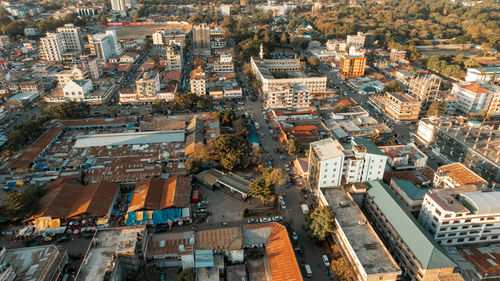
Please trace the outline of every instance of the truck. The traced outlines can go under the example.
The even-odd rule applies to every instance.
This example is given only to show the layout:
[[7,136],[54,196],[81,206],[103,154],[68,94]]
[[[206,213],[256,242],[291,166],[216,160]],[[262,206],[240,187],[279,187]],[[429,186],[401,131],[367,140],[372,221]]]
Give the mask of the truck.
[[260,129],[260,124],[257,122],[255,122],[255,127],[256,129]]
[[307,204],[301,204],[301,209],[304,215],[307,215],[309,212],[309,208]]
[[192,199],[192,203],[198,203],[199,201],[199,194],[198,190],[194,190],[193,193]]

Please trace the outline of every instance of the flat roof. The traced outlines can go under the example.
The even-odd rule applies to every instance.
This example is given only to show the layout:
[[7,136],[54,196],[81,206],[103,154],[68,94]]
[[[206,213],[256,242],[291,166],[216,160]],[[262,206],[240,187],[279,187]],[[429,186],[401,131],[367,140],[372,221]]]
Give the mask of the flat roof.
[[65,251],[61,246],[49,245],[43,245],[45,246],[28,247],[13,249],[8,249],[3,259],[0,260],[1,263],[9,263],[17,277],[13,280],[46,280],[47,276],[56,271],[58,266],[62,266],[63,259]]
[[371,187],[367,190],[367,194],[375,203],[386,218],[388,222],[395,230],[414,255],[425,269],[432,269],[456,267],[456,264],[450,259],[442,248],[407,210],[386,184],[379,181],[371,181],[367,183]]
[[223,176],[219,178],[218,182],[242,194],[246,194],[250,193],[249,186],[251,182],[235,174],[231,173],[228,173]]
[[461,193],[466,192],[475,192],[479,190],[473,185],[467,185],[465,186],[460,186],[453,188],[446,188],[442,189],[432,190],[427,194],[436,204],[440,206],[443,210],[458,213],[466,213],[470,211],[466,208],[459,200],[456,200],[456,196]]
[[500,277],[500,244],[493,244],[483,247],[473,248],[467,249],[463,249],[459,251],[462,256],[470,263],[472,264],[475,270],[479,273],[482,278],[489,277],[497,277],[497,279],[490,279],[493,280],[498,280],[498,277]]
[[460,197],[466,198],[468,202],[473,204],[471,212],[475,214],[496,214],[500,213],[500,191],[496,191],[492,192],[465,192],[460,194]]
[[459,185],[467,185],[471,184],[476,185],[484,185],[488,183],[488,182],[466,167],[461,163],[458,162],[446,165],[445,165],[438,168],[437,173],[443,173],[441,174],[449,177]]
[[98,231],[93,241],[99,245],[98,247],[92,247],[88,252],[82,261],[79,272],[75,280],[81,281],[85,280],[86,281],[103,280],[107,270],[114,270],[113,256],[121,254],[131,255],[134,256],[135,249],[138,243],[138,237],[144,236],[146,227],[144,226],[133,227],[113,228]]
[[161,258],[169,256],[178,256],[186,254],[192,254],[194,249],[194,236],[195,236],[193,231],[187,231],[185,232],[175,232],[157,233],[149,237],[148,241],[147,250],[147,256],[153,258]]
[[315,153],[316,156],[321,160],[327,160],[329,159],[343,156],[343,148],[341,144],[336,140],[334,140],[331,138],[330,138],[322,140],[311,143],[311,147]]
[[393,272],[402,272],[388,251],[385,246],[355,202],[351,200],[346,192],[341,188],[322,188],[321,191],[324,195],[328,204],[332,209],[335,214],[335,219],[340,226],[343,232],[347,238],[349,243],[367,274],[375,274]]
[[185,139],[185,130],[170,130],[168,131],[158,131],[138,132],[126,133],[104,134],[98,134],[79,136],[74,146],[75,148],[102,146],[125,145],[143,145],[156,143],[160,143],[183,142]]

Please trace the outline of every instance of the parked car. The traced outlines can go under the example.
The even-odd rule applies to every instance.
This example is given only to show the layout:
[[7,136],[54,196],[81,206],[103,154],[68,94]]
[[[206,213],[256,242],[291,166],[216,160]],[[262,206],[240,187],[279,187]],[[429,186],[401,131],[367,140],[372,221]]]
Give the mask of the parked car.
[[272,220],[277,222],[278,221],[283,221],[283,217],[279,216],[276,216],[272,218]]
[[281,207],[282,209],[286,209],[286,205],[284,201],[281,201]]
[[292,238],[295,242],[296,241],[298,240],[298,236],[297,236],[296,232],[292,232]]
[[259,222],[258,219],[248,219],[248,224],[258,223]]
[[327,255],[322,255],[322,260],[324,264],[327,268],[330,267],[330,262]]
[[295,251],[301,256],[305,255],[304,254],[304,252],[303,247],[299,245],[299,246],[295,248]]

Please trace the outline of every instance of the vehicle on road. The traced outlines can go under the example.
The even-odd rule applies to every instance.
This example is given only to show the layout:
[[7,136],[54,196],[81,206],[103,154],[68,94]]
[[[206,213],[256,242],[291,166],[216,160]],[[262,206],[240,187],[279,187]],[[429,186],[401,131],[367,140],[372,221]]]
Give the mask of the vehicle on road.
[[271,219],[276,222],[281,221],[283,221],[283,217],[279,216],[276,216]]
[[298,240],[298,236],[296,232],[292,232],[292,239],[296,242]]
[[260,221],[257,219],[248,219],[248,224],[258,223]]
[[286,205],[284,201],[281,201],[281,207],[282,209],[286,209]]
[[302,246],[298,245],[300,246],[297,246],[294,250],[301,256],[305,255],[304,254],[304,251]]
[[306,276],[307,277],[312,277],[312,272],[311,268],[309,264],[304,264],[304,268]]
[[322,260],[325,266],[328,267],[330,266],[330,262],[327,255],[322,255]]

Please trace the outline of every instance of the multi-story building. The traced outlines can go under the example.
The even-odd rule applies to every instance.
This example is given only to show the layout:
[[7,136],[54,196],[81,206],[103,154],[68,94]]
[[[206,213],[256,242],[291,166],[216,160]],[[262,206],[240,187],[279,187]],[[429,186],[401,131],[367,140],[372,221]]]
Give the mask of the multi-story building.
[[500,158],[498,154],[498,141],[500,137],[499,125],[494,122],[483,122],[467,121],[461,118],[448,119],[448,118],[428,118],[420,120],[416,135],[416,140],[420,143],[427,146],[432,146],[434,152],[439,154],[451,162],[459,162],[489,182],[500,185]]
[[160,87],[159,74],[156,72],[147,71],[142,73],[141,73],[135,82],[136,86],[136,91],[138,96],[142,98],[140,99],[146,101],[144,100],[150,99],[150,101],[154,101],[156,98],[156,94],[160,91]]
[[457,265],[447,256],[445,251],[404,207],[402,203],[393,193],[388,186],[380,181],[372,181],[367,183],[369,187],[364,198],[364,208],[367,216],[380,237],[403,271],[402,280],[442,280],[439,276],[452,274]]
[[218,26],[216,26],[211,28],[210,29],[209,33],[210,37],[210,48],[213,49],[219,49],[226,48],[227,44],[227,40],[224,37],[224,29]]
[[223,4],[225,5],[220,5],[220,10],[223,17],[226,16],[230,16],[231,14],[231,5]]
[[[256,58],[252,57],[251,62],[252,72],[256,75],[257,80],[261,81],[262,85],[261,89],[264,95],[268,94],[273,87],[284,86],[290,86],[294,84],[300,84],[304,85],[309,89],[310,93],[325,93],[326,89],[327,77],[307,77],[302,71],[302,67],[299,59],[263,59],[263,52],[261,49],[261,58]],[[277,78],[274,73],[277,72],[286,73],[287,78]]]
[[406,58],[406,52],[405,50],[401,50],[392,48],[391,51],[390,56],[390,60],[392,61],[396,61],[396,62],[401,60],[405,60]]
[[354,270],[355,276],[354,280],[366,281],[371,280],[398,280],[401,273],[400,269],[391,255],[365,216],[351,196],[342,188],[321,188],[319,194],[319,204],[322,206],[330,206],[335,216],[335,227],[336,231],[326,237],[326,241],[331,245],[338,245],[342,254]]
[[91,54],[97,56],[102,61],[107,63],[108,59],[114,56],[119,56],[121,53],[121,48],[118,41],[117,42],[116,30],[106,30],[106,33],[100,33],[92,35],[88,35],[88,39],[90,47]]
[[392,93],[386,92],[385,94],[369,98],[374,101],[385,111],[388,116],[392,118],[398,122],[409,122],[413,121],[418,120],[421,106],[421,102],[417,99],[405,93]]
[[500,115],[500,92],[495,92],[492,97],[487,111],[487,115],[490,116],[496,116]]
[[462,112],[466,114],[470,112],[473,113],[479,113],[487,111],[494,94],[500,92],[500,88],[496,86],[488,84],[464,83],[454,83],[450,94],[457,99],[457,109]]
[[221,72],[233,72],[234,70],[234,65],[232,59],[232,55],[229,53],[223,53],[225,54],[221,54],[219,58],[214,64],[214,72],[218,73]]
[[382,179],[387,159],[387,156],[383,154],[381,150],[376,147],[371,140],[362,138],[352,138],[351,142],[343,145],[337,141],[332,139],[325,139],[310,144],[309,167],[309,178],[311,187],[317,190],[318,188],[336,186],[342,183],[352,183],[369,181]]
[[345,77],[360,77],[364,75],[366,61],[366,57],[365,57],[361,55],[342,55],[340,58],[340,62],[339,69],[341,74]]
[[80,51],[80,53],[83,49],[83,45],[81,28],[77,27],[73,24],[66,24],[62,27],[57,28],[57,33],[59,33],[63,35],[63,45],[65,50],[68,51]]
[[40,94],[44,93],[45,90],[41,79],[39,78],[36,78],[32,79],[20,82],[19,85],[20,91],[23,93],[36,93]]
[[404,205],[409,212],[415,217],[418,217],[425,195],[430,189],[420,187],[414,184],[411,181],[403,179],[399,179],[395,177],[392,177],[389,186],[394,193]]
[[166,48],[166,55],[168,66],[167,64],[166,70],[170,72],[181,72],[182,70],[182,58],[183,56],[181,47],[171,42]]
[[206,74],[204,68],[200,65],[190,73],[190,90],[191,92],[196,94],[199,96],[205,96],[206,94]]
[[91,80],[70,80],[69,82],[64,85],[62,89],[63,89],[64,96],[66,100],[77,101],[84,101],[86,96],[94,90],[93,87]]
[[100,66],[99,58],[97,56],[91,55],[84,55],[80,56],[80,63],[84,70],[90,73],[90,77],[95,80],[100,78],[102,74],[102,69]]
[[153,44],[156,45],[168,45],[172,43],[173,43],[181,47],[185,46],[186,35],[184,31],[183,30],[173,29],[160,29],[155,31],[152,35]]
[[71,80],[84,80],[89,78],[88,72],[86,71],[81,67],[74,66],[71,70],[63,70],[57,73],[56,75],[58,82],[58,84],[62,87],[63,87]]
[[111,7],[112,11],[117,13],[121,15],[122,16],[126,16],[128,11],[136,7],[136,1],[134,0],[110,0],[111,2]]
[[202,24],[194,25],[192,29],[193,35],[193,47],[196,49],[209,49],[210,47],[210,28],[207,24],[203,23]]
[[410,143],[405,145],[380,146],[379,148],[384,154],[388,156],[388,163],[393,169],[398,170],[405,170],[409,169],[422,168],[426,167],[428,156],[418,149],[414,143]]
[[468,185],[464,187],[454,189],[432,190],[426,194],[422,206],[419,217],[421,223],[433,236],[441,245],[452,246],[461,246],[482,243],[492,243],[500,241],[500,192],[484,192],[472,190]]
[[326,44],[326,49],[329,51],[343,52],[347,52],[348,48],[348,46],[346,42],[344,41],[336,40],[330,39],[332,40],[328,40]]
[[468,68],[467,71],[466,78],[465,76],[465,81],[469,82],[484,83],[499,82],[500,80],[500,67],[496,66],[490,66],[492,67],[474,68]]
[[440,166],[435,173],[433,181],[433,185],[438,188],[454,188],[460,186],[468,185],[472,185],[479,189],[483,190],[487,188],[488,182],[466,167],[461,163],[456,162],[451,164]]
[[309,171],[309,183],[311,188],[318,192],[320,188],[336,186],[340,185],[342,177],[342,173],[344,158],[343,148],[339,142],[330,138],[322,140],[310,144],[309,163],[308,167]]
[[49,62],[58,62],[63,60],[63,53],[65,52],[64,45],[64,41],[63,43],[64,38],[63,34],[59,33],[46,33],[48,34],[40,39],[40,44],[41,58]]
[[347,39],[346,41],[348,45],[352,45],[360,47],[368,47],[374,44],[374,35],[367,33],[359,32],[355,35],[347,35]]
[[290,86],[286,85],[282,86],[277,86],[270,89],[266,96],[265,107],[268,108],[279,108],[294,109],[308,107],[311,105],[310,93],[306,86],[302,84],[294,84]]
[[410,80],[408,92],[422,102],[420,113],[421,116],[425,115],[429,107],[432,102],[436,101],[438,96],[441,82],[441,78],[436,75],[433,74],[429,75],[419,75]]

